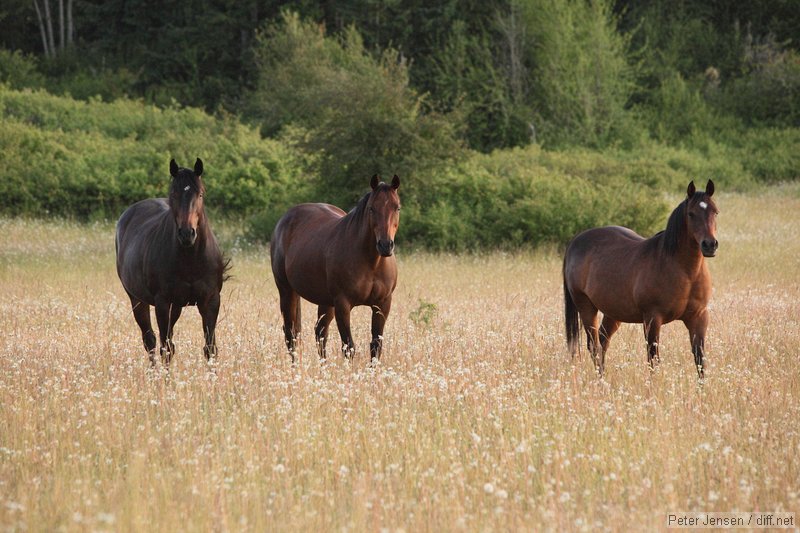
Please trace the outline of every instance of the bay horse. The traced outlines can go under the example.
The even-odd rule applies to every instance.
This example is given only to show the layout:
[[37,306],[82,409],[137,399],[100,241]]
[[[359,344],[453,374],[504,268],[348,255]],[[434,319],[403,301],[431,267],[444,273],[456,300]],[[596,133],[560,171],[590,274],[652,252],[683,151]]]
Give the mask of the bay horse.
[[161,360],[167,367],[175,350],[172,340],[173,329],[184,307],[196,305],[201,315],[205,339],[204,352],[207,362],[212,362],[217,353],[215,331],[220,305],[220,292],[230,263],[223,258],[204,209],[205,187],[202,180],[203,164],[198,157],[193,170],[179,167],[173,158],[170,162],[171,185],[168,198],[145,199],[130,206],[121,216],[116,226],[116,263],[118,275],[130,299],[134,317],[141,330],[143,343],[152,364],[156,363],[155,357],[156,339],[151,325],[150,306],[154,306],[159,330]]
[[[659,360],[659,337],[661,326],[675,320],[683,321],[688,330],[698,377],[704,378],[704,342],[709,318],[707,306],[711,293],[711,279],[705,258],[715,256],[718,246],[716,235],[716,217],[719,211],[713,200],[714,182],[709,180],[704,191],[697,191],[693,182],[688,183],[687,196],[669,215],[666,229],[647,239],[624,227],[614,226],[590,229],[579,234],[568,244],[563,263],[563,284],[565,304],[566,336],[569,349],[574,357],[579,337],[579,316],[587,336],[587,346],[598,373],[602,375],[610,339],[622,323],[643,323],[648,349],[648,361],[652,369]],[[602,324],[598,328],[598,311],[603,313]]]
[[396,174],[390,184],[382,183],[377,173],[370,180],[371,191],[364,195],[355,207],[348,213],[332,205],[321,203],[299,204],[288,210],[277,223],[271,238],[270,249],[272,270],[279,294],[285,342],[293,363],[296,357],[296,345],[301,329],[301,297],[318,306],[318,317],[315,327],[315,336],[320,358],[325,359],[328,329],[334,315],[341,339],[343,355],[349,360],[355,354],[355,347],[351,333],[350,314],[353,307],[366,304],[372,308],[370,355],[373,363],[381,357],[384,325],[391,309],[392,295],[397,283],[397,265],[394,253],[394,240],[399,224],[400,201],[398,194],[400,179]]

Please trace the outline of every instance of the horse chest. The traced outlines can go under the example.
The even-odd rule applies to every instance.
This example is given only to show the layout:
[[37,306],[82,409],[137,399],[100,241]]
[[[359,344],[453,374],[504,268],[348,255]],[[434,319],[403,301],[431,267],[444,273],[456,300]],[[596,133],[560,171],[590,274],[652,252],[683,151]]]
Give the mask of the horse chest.
[[335,292],[340,292],[346,294],[349,301],[354,305],[368,305],[377,302],[383,301],[391,295],[394,287],[393,279],[387,272],[382,269],[376,271],[370,272],[366,275],[362,274],[358,275],[350,275],[338,282]]
[[197,282],[192,282],[178,281],[172,288],[172,300],[177,304],[187,306],[197,305],[198,302],[203,300],[207,292],[205,284]]
[[178,305],[187,306],[192,306],[205,300],[212,289],[211,276],[203,273],[203,269],[198,270],[195,266],[185,266],[175,269],[160,279],[160,286],[158,291],[167,299]]
[[659,315],[665,323],[680,319],[703,310],[707,306],[708,296],[706,278],[702,276],[692,278],[684,273],[674,273],[670,275],[665,275],[659,279],[660,283],[654,283],[642,284],[637,292],[637,302],[643,315]]

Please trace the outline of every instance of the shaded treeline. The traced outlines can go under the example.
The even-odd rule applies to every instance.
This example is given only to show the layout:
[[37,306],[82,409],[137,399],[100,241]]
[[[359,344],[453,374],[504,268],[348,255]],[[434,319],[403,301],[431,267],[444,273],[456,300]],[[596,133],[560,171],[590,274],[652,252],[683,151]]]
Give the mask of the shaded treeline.
[[82,217],[112,217],[125,202],[161,193],[164,160],[202,156],[208,164],[209,194],[221,195],[215,205],[231,217],[251,217],[251,235],[264,239],[281,210],[296,201],[322,200],[348,207],[363,193],[364,176],[400,174],[404,184],[404,228],[400,236],[435,248],[454,249],[562,241],[589,225],[621,222],[645,232],[655,229],[664,213],[663,190],[682,190],[690,179],[713,178],[721,190],[742,189],[757,183],[797,179],[800,166],[800,55],[797,49],[800,15],[793,1],[740,2],[571,0],[399,2],[374,1],[309,2],[6,0],[0,14],[0,151],[3,155],[0,211],[11,214],[56,214]]
[[[788,92],[797,82],[797,47],[800,42],[800,11],[791,0],[771,0],[763,2],[641,1],[447,0],[438,2],[355,0],[335,2],[280,2],[191,0],[178,2],[73,0],[7,0],[0,15],[0,36],[2,47],[41,57],[58,56],[38,65],[48,79],[47,87],[79,97],[97,94],[110,98],[124,94],[164,105],[174,99],[183,104],[247,115],[248,104],[259,91],[259,73],[266,73],[258,59],[265,42],[258,36],[281,22],[289,8],[303,21],[321,25],[329,37],[346,39],[353,27],[363,41],[364,52],[377,59],[390,52],[391,60],[407,64],[409,87],[425,97],[425,107],[444,113],[458,111],[461,138],[472,148],[482,151],[537,142],[552,146],[568,144],[603,146],[639,133],[627,113],[643,103],[658,107],[659,92],[677,76],[694,89],[715,91],[706,100],[746,121],[797,125],[797,109]],[[40,13],[49,5],[57,50],[43,49]],[[760,103],[751,103],[760,90],[771,95]],[[776,85],[787,90],[776,102]],[[59,45],[59,30],[69,38]]]

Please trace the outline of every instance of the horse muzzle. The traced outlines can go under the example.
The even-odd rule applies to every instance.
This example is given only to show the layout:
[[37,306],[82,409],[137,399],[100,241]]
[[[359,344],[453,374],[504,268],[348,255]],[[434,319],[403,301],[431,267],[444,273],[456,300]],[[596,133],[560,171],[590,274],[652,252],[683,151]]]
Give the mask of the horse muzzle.
[[179,228],[178,233],[178,240],[181,245],[185,247],[189,247],[193,246],[195,242],[197,237],[197,233],[195,228]]
[[716,239],[706,240],[704,239],[701,244],[701,251],[704,257],[715,257],[718,247],[718,242]]
[[386,257],[392,256],[394,251],[394,241],[390,239],[378,239],[376,246],[377,250],[381,256]]

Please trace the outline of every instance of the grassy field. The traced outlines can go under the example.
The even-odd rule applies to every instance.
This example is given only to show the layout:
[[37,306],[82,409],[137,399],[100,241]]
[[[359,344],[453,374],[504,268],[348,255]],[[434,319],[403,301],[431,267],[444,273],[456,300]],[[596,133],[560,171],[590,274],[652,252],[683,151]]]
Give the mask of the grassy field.
[[222,232],[233,257],[233,279],[225,286],[219,329],[220,359],[217,374],[208,374],[203,358],[200,319],[194,309],[186,310],[176,329],[177,352],[170,375],[150,373],[138,330],[114,269],[112,226],[0,219],[0,530],[211,531],[397,531],[618,530],[663,528],[668,511],[800,511],[800,186],[773,188],[756,197],[718,194],[720,254],[709,262],[714,279],[706,382],[698,384],[684,326],[675,322],[662,330],[662,364],[654,374],[648,370],[641,327],[625,325],[613,340],[604,380],[595,377],[587,354],[572,363],[565,348],[559,253],[553,251],[453,256],[399,251],[400,279],[389,319],[382,365],[368,369],[369,311],[361,307],[352,317],[359,352],[351,365],[336,355],[320,366],[313,348],[314,307],[305,302],[304,352],[299,365],[291,367],[282,340],[277,298],[265,249],[237,249],[229,232]]

